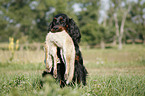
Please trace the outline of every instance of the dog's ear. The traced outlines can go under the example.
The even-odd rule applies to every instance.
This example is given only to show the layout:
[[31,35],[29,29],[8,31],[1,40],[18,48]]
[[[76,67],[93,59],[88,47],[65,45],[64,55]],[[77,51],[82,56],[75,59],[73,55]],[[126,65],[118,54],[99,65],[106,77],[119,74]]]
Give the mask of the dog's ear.
[[53,28],[53,21],[49,24],[48,28],[48,32],[52,30],[51,29]]
[[78,27],[74,21],[73,19],[69,19],[68,28],[68,32],[69,34],[72,38],[75,44],[80,42],[81,38],[81,36],[80,31]]

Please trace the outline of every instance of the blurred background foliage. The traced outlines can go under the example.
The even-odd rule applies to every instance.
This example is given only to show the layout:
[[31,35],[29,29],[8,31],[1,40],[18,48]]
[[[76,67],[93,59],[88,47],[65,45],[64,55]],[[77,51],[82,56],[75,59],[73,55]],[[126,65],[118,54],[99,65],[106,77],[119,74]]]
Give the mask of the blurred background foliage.
[[96,46],[98,45],[102,47],[100,48],[105,48],[107,43],[108,44],[113,44],[113,45],[125,43],[140,43],[145,44],[145,0],[0,0],[0,42],[8,42],[10,36],[11,37],[15,38],[17,41],[19,38],[20,43],[44,42],[48,27],[49,24],[52,20],[53,16],[58,15],[56,14],[62,13],[66,14],[71,18],[73,18],[79,27],[82,35],[81,44],[83,45],[92,46]]

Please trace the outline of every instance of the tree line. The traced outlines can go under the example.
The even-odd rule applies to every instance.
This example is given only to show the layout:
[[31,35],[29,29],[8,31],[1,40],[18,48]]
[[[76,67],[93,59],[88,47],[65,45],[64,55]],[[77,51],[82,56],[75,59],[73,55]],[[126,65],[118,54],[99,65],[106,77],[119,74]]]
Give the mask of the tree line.
[[7,42],[9,37],[14,37],[15,39],[19,39],[20,43],[33,42],[44,42],[48,27],[49,24],[52,20],[53,16],[58,15],[56,14],[62,13],[67,14],[69,17],[74,19],[79,27],[82,35],[81,44],[86,45],[93,46],[100,45],[103,49],[107,43],[111,43],[115,45],[118,44],[118,48],[122,50],[122,43],[126,43],[128,39],[129,40],[134,44],[136,40],[138,40],[145,45],[145,10],[144,5],[145,7],[145,1],[143,0],[1,0],[0,3],[0,41],[3,42]]

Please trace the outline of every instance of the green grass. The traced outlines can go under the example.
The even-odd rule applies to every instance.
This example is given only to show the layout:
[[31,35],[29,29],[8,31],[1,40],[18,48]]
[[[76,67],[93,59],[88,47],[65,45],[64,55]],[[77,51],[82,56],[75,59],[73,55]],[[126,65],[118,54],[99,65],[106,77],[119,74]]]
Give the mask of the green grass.
[[144,96],[145,92],[144,90],[145,86],[144,82],[145,80],[145,76],[141,76],[125,75],[119,75],[115,74],[111,76],[104,76],[96,75],[96,78],[95,76],[90,78],[89,81],[88,85],[86,86],[89,86],[85,88],[85,93],[88,93],[92,95],[112,96],[135,96],[139,95],[140,96]]
[[145,76],[129,75],[118,75],[116,74],[108,76],[104,75],[103,76],[97,75],[93,76],[89,76],[87,80],[87,86],[82,87],[78,88],[76,85],[74,88],[70,87],[66,87],[62,89],[60,88],[59,87],[58,83],[54,82],[56,81],[49,77],[48,77],[44,84],[45,84],[43,88],[40,88],[40,79],[41,77],[39,73],[37,74],[24,74],[20,73],[22,74],[16,74],[10,75],[4,74],[1,76],[0,83],[0,95],[12,95],[16,96],[15,94],[26,96],[27,95],[33,96],[31,95],[43,96],[46,94],[51,96],[62,95],[70,96],[71,95],[79,96],[80,95],[91,95],[112,96],[144,96],[145,93],[144,88],[145,90],[145,85],[144,80],[145,82]]
[[[123,50],[118,50],[115,48],[107,49],[103,50],[99,49],[83,49],[82,47],[82,53],[84,60],[84,64],[88,70],[89,74],[87,78],[87,84],[88,85],[79,87],[76,84],[74,87],[70,87],[60,88],[58,82],[57,82],[50,76],[43,78],[41,76],[42,73],[45,68],[45,64],[43,63],[44,59],[44,52],[42,51],[38,52],[32,51],[16,51],[15,54],[13,61],[9,61],[10,56],[10,52],[6,51],[1,51],[0,58],[1,56],[0,63],[0,96],[39,96],[78,96],[82,95],[83,96],[97,96],[95,95],[102,96],[145,96],[145,46],[141,45],[125,45]],[[44,87],[42,89],[41,86],[41,81],[45,82],[44,83]]]

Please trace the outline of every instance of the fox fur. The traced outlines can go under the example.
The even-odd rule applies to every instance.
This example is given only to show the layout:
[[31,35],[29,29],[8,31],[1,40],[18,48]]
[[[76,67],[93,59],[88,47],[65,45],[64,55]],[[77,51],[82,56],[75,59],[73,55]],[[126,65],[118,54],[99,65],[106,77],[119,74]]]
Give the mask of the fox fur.
[[51,32],[51,31],[47,34],[45,44],[45,62],[46,70],[47,72],[51,72],[53,66],[54,70],[53,68],[53,74],[54,78],[57,78],[57,59],[58,61],[57,52],[57,47],[59,47],[61,51],[59,52],[61,52],[61,56],[63,59],[63,61],[65,65],[65,72],[64,77],[66,81],[66,84],[69,84],[72,80],[74,75],[74,71],[75,57],[75,47],[72,39],[69,35],[64,29],[63,31],[59,32]]

